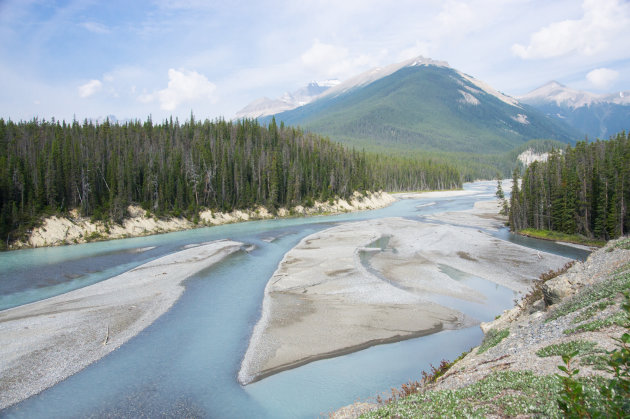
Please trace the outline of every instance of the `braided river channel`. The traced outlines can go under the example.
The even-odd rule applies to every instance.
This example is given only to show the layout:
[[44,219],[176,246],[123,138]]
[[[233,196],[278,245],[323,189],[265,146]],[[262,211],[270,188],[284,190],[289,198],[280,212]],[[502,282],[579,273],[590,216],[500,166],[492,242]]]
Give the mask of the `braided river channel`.
[[[350,354],[322,360],[276,374],[246,386],[238,384],[237,375],[253,329],[260,316],[265,286],[285,254],[307,236],[339,223],[387,217],[403,217],[415,220],[434,213],[470,209],[476,201],[493,200],[496,182],[475,182],[463,186],[471,194],[444,198],[402,199],[383,209],[330,216],[254,221],[151,236],[69,246],[12,251],[0,254],[0,310],[40,300],[107,279],[157,258],[180,250],[192,244],[224,239],[242,242],[248,250],[239,251],[216,265],[186,280],[184,293],[171,309],[120,348],[56,385],[0,412],[3,417],[45,418],[56,417],[142,417],[293,418],[326,416],[331,411],[359,400],[371,400],[408,381],[419,379],[422,372],[444,359],[451,360],[480,343],[483,337],[479,326],[456,330],[449,330],[418,338],[375,346]],[[488,299],[486,304],[462,308],[481,321],[489,321],[514,304],[515,292],[498,285],[487,286],[478,281]],[[515,236],[504,229],[492,234],[500,239],[575,259],[585,259],[587,252],[573,247]]]

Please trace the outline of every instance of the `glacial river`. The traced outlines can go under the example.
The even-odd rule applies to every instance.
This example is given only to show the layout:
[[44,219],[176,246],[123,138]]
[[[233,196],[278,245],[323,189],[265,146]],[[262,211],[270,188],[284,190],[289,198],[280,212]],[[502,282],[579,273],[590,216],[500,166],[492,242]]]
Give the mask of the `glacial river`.
[[[413,219],[434,213],[472,208],[475,201],[494,199],[495,182],[476,182],[463,187],[475,194],[456,197],[402,200],[384,209],[334,216],[258,221],[137,238],[62,247],[14,251],[0,254],[0,310],[39,300],[106,279],[162,256],[183,249],[186,245],[228,238],[254,246],[254,251],[240,252],[186,281],[186,291],[170,310],[150,326],[119,349],[53,387],[1,412],[0,416],[32,418],[105,417],[150,417],[285,418],[316,417],[358,400],[370,400],[412,379],[419,379],[423,371],[445,359],[450,360],[481,342],[482,334],[478,326],[369,348],[352,354],[319,361],[275,375],[245,387],[238,384],[236,377],[253,328],[260,316],[264,288],[285,253],[306,236],[338,223],[395,216]],[[461,310],[473,314],[479,321],[487,321],[513,305],[514,292],[497,285],[489,287],[480,278],[459,278],[482,287],[488,303],[471,307],[462,302]],[[499,238],[568,257],[583,259],[588,253],[572,247],[514,236],[504,230],[495,235]]]

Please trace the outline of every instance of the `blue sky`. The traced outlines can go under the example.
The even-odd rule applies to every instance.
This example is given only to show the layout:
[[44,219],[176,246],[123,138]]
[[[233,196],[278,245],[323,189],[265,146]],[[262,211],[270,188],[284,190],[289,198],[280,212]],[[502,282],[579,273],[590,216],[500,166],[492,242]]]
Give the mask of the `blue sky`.
[[97,118],[112,114],[121,119],[146,119],[150,114],[156,122],[171,115],[186,119],[192,111],[198,119],[230,118],[249,102],[264,96],[274,98],[314,80],[344,79],[374,67],[398,62],[418,55],[448,61],[451,66],[492,85],[496,89],[515,97],[554,79],[573,88],[599,93],[630,90],[630,2],[622,0],[532,0],[448,0],[238,1],[165,0],[145,1],[72,1],[0,0],[0,117],[18,120],[36,117],[50,119]]

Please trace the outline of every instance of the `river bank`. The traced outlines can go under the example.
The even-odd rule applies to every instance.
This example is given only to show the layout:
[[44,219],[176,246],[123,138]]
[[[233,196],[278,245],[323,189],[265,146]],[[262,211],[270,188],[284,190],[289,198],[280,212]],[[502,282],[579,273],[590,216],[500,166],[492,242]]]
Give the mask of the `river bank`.
[[325,202],[315,201],[311,207],[297,206],[289,209],[281,208],[274,214],[262,205],[253,210],[235,210],[227,213],[205,210],[198,214],[199,222],[195,223],[183,217],[158,218],[137,206],[128,206],[127,211],[128,217],[118,224],[112,222],[94,221],[87,217],[81,217],[75,209],[67,217],[52,216],[43,220],[41,226],[34,228],[26,240],[13,242],[9,247],[10,250],[51,246],[57,246],[123,238],[136,237],[246,221],[288,217],[323,215],[332,215],[346,212],[368,210],[386,207],[397,200],[393,196],[383,191],[362,194],[355,192],[348,200],[340,199]]
[[6,408],[59,382],[113,351],[151,324],[171,307],[184,291],[183,281],[197,273],[217,263],[241,249],[243,243],[227,240],[223,240],[192,247],[149,262],[125,273],[99,283],[44,300],[6,310],[0,313],[0,409]]
[[244,384],[256,381],[272,374],[316,360],[358,350],[379,343],[397,341],[449,329],[465,328],[479,323],[478,319],[457,309],[452,299],[465,303],[483,303],[486,297],[482,291],[471,287],[463,278],[475,276],[477,283],[499,285],[517,293],[526,293],[535,279],[544,272],[562,267],[569,259],[543,253],[494,238],[489,232],[503,227],[504,220],[498,213],[498,203],[480,202],[473,210],[435,214],[423,222],[407,219],[391,218],[342,224],[304,238],[297,246],[287,253],[265,289],[261,318],[255,327],[239,373],[239,381]]
[[598,392],[601,384],[592,377],[611,377],[606,371],[606,352],[618,348],[618,339],[629,328],[628,318],[621,308],[624,300],[622,294],[630,286],[630,239],[626,237],[608,243],[604,248],[596,250],[583,262],[577,262],[566,271],[542,283],[512,309],[504,312],[497,320],[480,325],[486,336],[481,346],[472,349],[437,379],[415,383],[410,393],[384,405],[371,402],[358,403],[344,407],[330,416],[337,419],[355,418],[362,414],[371,417],[401,416],[408,417],[468,415],[473,416],[531,416],[562,417],[556,401],[563,387],[555,375],[559,372],[557,365],[563,365],[561,355],[576,351],[571,366],[580,370],[577,376],[585,380],[585,393],[590,397],[589,408],[602,408],[605,397]]
[[543,240],[551,241],[564,244],[573,245],[592,250],[606,246],[606,241],[593,239],[578,235],[571,235],[559,232],[544,230],[539,230],[528,228],[529,229],[519,230],[517,234],[527,237],[531,237]]

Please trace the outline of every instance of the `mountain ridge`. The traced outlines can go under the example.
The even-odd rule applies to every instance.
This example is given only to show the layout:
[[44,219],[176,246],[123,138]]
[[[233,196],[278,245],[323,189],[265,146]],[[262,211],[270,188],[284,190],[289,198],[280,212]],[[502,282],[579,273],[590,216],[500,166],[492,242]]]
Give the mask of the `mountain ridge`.
[[482,81],[450,67],[446,62],[419,57],[372,70],[354,77],[326,91],[306,105],[273,115],[277,121],[292,125],[300,125],[312,131],[329,136],[333,139],[350,145],[411,150],[426,150],[495,153],[509,151],[530,139],[547,138],[570,142],[581,137],[582,133],[541,113],[532,107],[498,91]]
[[605,139],[614,134],[630,128],[630,91],[621,91],[617,93],[597,94],[568,87],[556,81],[551,81],[518,98],[521,102],[531,105],[552,118],[563,121],[585,133],[587,137]]
[[554,80],[539,87],[524,95],[518,97],[519,100],[526,103],[539,102],[554,102],[558,105],[564,105],[575,109],[581,107],[599,103],[611,103],[619,105],[630,105],[630,91],[621,91],[617,93],[599,94],[579,90],[568,87]]
[[337,79],[333,79],[322,81],[312,81],[298,90],[291,92],[285,92],[280,98],[272,99],[265,97],[259,98],[251,102],[236,113],[235,119],[250,118],[257,118],[274,114],[299,107],[311,102],[312,100],[340,83]]

